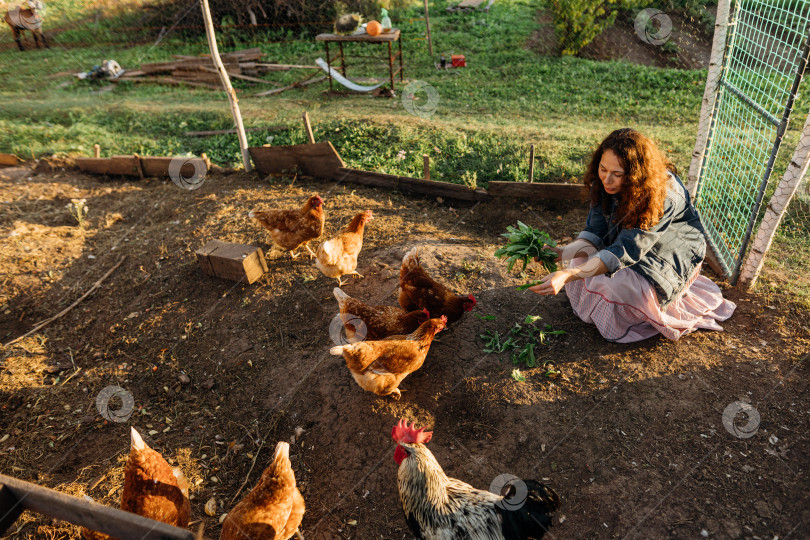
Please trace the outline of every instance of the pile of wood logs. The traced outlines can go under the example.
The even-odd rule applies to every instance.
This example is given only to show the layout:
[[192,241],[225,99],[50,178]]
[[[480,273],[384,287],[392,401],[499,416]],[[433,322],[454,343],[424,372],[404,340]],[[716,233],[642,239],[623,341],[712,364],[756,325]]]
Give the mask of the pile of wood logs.
[[[143,64],[136,70],[126,71],[117,81],[152,82],[167,84],[183,84],[221,89],[219,75],[209,54],[196,56],[173,55],[174,61]],[[267,63],[260,62],[264,55],[258,47],[220,54],[221,58],[226,70],[231,78],[280,87],[278,83],[257,77],[272,71],[288,70],[292,68],[309,68],[318,69],[317,66],[303,66]]]

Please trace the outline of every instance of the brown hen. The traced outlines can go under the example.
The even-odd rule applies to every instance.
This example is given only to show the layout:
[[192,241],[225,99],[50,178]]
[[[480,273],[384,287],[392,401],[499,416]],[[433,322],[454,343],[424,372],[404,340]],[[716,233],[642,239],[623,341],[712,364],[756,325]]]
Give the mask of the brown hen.
[[[148,446],[134,427],[131,430],[131,445],[130,454],[125,467],[124,485],[121,500],[121,509],[136,514],[177,527],[187,528],[190,517],[190,505],[188,497],[188,485],[179,468],[172,468],[160,454]],[[87,540],[110,539],[107,535],[83,528],[82,533]]]
[[372,218],[372,213],[369,209],[364,212],[357,214],[342,232],[336,236],[322,243],[317,250],[317,257],[315,264],[320,271],[328,277],[337,278],[339,287],[344,284],[341,279],[341,275],[350,274],[362,277],[356,270],[358,256],[363,244],[364,227]]
[[280,209],[264,211],[251,211],[248,216],[257,220],[269,231],[274,244],[281,248],[289,251],[292,258],[298,257],[294,251],[303,245],[310,254],[310,259],[316,255],[309,247],[307,243],[320,237],[323,231],[325,219],[322,198],[314,194],[300,209]]
[[332,347],[329,352],[334,355],[342,355],[355,381],[364,389],[381,396],[389,395],[398,400],[402,393],[397,387],[405,377],[421,367],[436,334],[446,327],[447,318],[443,317],[430,319],[422,324],[411,334],[390,336],[382,340],[374,341],[362,341],[347,345]]
[[400,292],[398,298],[400,306],[407,311],[419,309],[427,309],[432,316],[445,315],[449,324],[460,319],[464,312],[472,310],[477,302],[472,294],[465,296],[456,294],[444,285],[430,277],[421,265],[419,258],[419,248],[414,247],[404,256],[400,273]]
[[371,306],[351,297],[339,288],[335,287],[332,291],[338,302],[341,316],[346,331],[347,337],[351,342],[356,339],[378,340],[394,335],[403,335],[410,334],[424,322],[429,319],[429,312],[423,309],[407,312],[397,306]]
[[272,462],[265,470],[256,486],[226,515],[219,540],[287,540],[297,533],[305,511],[305,503],[297,487],[289,456],[289,443],[279,442],[276,447]]

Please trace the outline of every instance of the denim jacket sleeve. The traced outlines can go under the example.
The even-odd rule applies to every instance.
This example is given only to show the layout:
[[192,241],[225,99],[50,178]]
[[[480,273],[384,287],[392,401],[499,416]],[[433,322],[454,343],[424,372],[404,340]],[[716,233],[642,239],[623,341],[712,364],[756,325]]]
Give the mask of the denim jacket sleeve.
[[592,206],[588,215],[585,229],[578,235],[578,239],[583,239],[589,241],[595,246],[597,250],[602,250],[605,246],[603,238],[607,236],[608,230],[608,225],[607,220],[600,205]]
[[637,228],[621,229],[615,241],[608,246],[601,248],[597,255],[608,268],[606,275],[611,276],[620,269],[635,265],[658,243],[662,236],[669,228],[677,214],[678,210],[677,202],[670,191],[665,201],[663,215],[657,224],[646,230]]

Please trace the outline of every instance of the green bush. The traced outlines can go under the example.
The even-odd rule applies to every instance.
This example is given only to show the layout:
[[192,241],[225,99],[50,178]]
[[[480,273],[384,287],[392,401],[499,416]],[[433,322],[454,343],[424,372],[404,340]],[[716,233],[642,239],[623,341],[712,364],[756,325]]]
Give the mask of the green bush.
[[549,4],[555,20],[555,28],[558,39],[558,44],[562,55],[576,55],[588,44],[606,29],[614,24],[619,9],[629,10],[642,8],[649,4],[651,0],[549,0]]
[[562,55],[576,55],[589,43],[606,29],[614,24],[617,13],[616,9],[611,10],[619,0],[550,0],[550,5],[555,21],[555,30],[557,35],[559,48]]

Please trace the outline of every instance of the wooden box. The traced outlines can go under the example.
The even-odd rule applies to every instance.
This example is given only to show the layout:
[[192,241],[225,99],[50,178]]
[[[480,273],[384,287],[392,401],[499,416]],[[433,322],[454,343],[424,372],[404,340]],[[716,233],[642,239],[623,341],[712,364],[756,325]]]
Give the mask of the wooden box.
[[217,240],[212,240],[195,252],[201,268],[206,274],[236,281],[246,281],[249,285],[259,279],[268,269],[263,250],[257,247],[224,242]]

